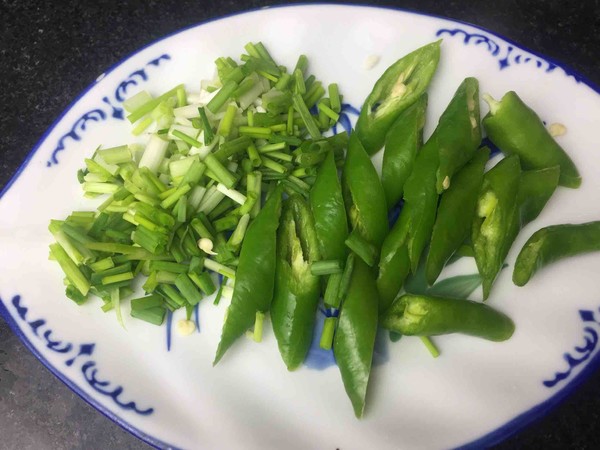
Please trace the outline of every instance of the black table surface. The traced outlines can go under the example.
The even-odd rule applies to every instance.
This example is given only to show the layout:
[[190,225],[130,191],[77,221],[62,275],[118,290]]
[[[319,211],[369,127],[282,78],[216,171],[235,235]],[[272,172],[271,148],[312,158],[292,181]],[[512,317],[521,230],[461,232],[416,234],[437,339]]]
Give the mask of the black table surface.
[[[80,1],[71,3],[3,0],[0,4],[0,109],[0,188],[6,184],[43,133],[76,96],[102,72],[142,46],[184,27],[236,12],[274,4],[267,1],[241,1],[237,0],[160,2]],[[85,403],[44,368],[0,319],[0,449],[78,449],[103,448],[140,449],[148,447]],[[415,0],[411,1],[374,1],[372,5],[393,6],[462,20],[485,27],[575,69],[596,85],[600,85],[600,4],[599,0],[537,0],[533,1],[497,0],[489,2],[461,0]],[[600,448],[600,371],[596,371],[575,393],[545,417],[501,444],[498,448],[554,448],[585,449]]]

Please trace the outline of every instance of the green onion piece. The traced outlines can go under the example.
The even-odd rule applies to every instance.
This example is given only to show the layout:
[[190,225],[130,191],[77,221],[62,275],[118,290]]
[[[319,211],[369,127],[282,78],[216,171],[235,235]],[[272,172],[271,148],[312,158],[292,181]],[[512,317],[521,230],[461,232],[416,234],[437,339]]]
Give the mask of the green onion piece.
[[236,184],[237,180],[235,176],[218,160],[214,154],[210,154],[206,157],[205,162],[207,166],[215,175],[220,183],[224,185],[228,188],[232,188]]
[[377,256],[377,248],[371,244],[361,236],[357,233],[354,230],[345,241],[346,246],[349,248],[358,256],[369,266],[372,267],[375,263]]
[[138,123],[132,130],[132,134],[135,136],[139,136],[141,134],[154,122],[154,118],[150,116],[146,116],[148,117],[145,117],[140,121]]
[[213,223],[217,232],[220,232],[235,229],[239,220],[239,217],[232,215],[228,215],[214,221]]
[[191,222],[190,224],[192,227],[200,237],[201,238],[210,239],[211,241],[214,240],[214,234],[210,232],[208,228],[197,218],[194,218]]
[[188,275],[191,280],[197,285],[205,295],[212,295],[216,291],[216,287],[212,279],[212,278],[208,272],[202,272],[199,274],[191,272]]
[[433,358],[437,358],[440,354],[439,350],[437,347],[429,337],[425,336],[420,336],[420,338],[423,343]]
[[137,310],[142,310],[157,307],[163,305],[163,298],[156,294],[148,296],[134,299],[131,300],[131,308]]
[[269,153],[270,157],[279,159],[280,160],[288,162],[292,162],[293,158],[290,154],[282,152],[277,151],[273,151]]
[[149,101],[145,103],[130,114],[126,117],[132,124],[149,113],[161,103],[165,100],[175,95],[178,89],[183,88],[183,85],[179,85],[174,88],[160,96],[155,99]]
[[310,88],[304,96],[304,100],[308,109],[312,108],[325,93],[325,90],[320,82],[315,82]]
[[177,97],[177,107],[182,107],[187,105],[187,98],[185,88],[181,87],[176,91]]
[[187,184],[191,186],[195,185],[199,182],[203,175],[206,169],[206,165],[202,162],[198,160],[194,160],[190,167],[179,184],[183,185]]
[[250,144],[247,148],[247,153],[253,167],[258,167],[262,164],[262,160],[260,155],[257,149],[254,144]]
[[246,200],[243,205],[239,208],[238,213],[242,215],[249,214],[253,209],[258,199],[257,195],[253,192],[248,192],[247,195]]
[[312,275],[319,276],[334,274],[339,274],[343,272],[343,262],[339,260],[324,260],[322,261],[316,261],[310,264],[310,268]]
[[160,307],[156,307],[145,309],[132,309],[130,314],[133,317],[155,325],[162,325],[166,312],[164,308],[159,306]]
[[285,174],[287,171],[286,167],[279,163],[263,155],[262,157],[263,165],[263,166],[268,168],[278,173]]
[[280,91],[282,91],[286,90],[291,80],[291,76],[289,74],[285,73],[281,75],[281,76],[277,81],[274,86],[274,88]]
[[352,253],[350,253],[347,258],[339,289],[338,296],[337,306],[332,304],[332,306],[339,308],[339,306],[345,298],[350,285],[354,264],[355,255]]
[[260,139],[267,139],[271,136],[272,132],[271,128],[266,127],[250,126],[241,126],[237,129],[241,135],[246,135],[253,138]]
[[222,297],[223,289],[228,278],[227,277],[223,277],[223,278],[220,285],[216,295],[213,303],[214,305],[218,305]]
[[199,141],[176,129],[171,131],[171,134],[176,137],[180,138],[180,139],[188,144],[193,147],[201,147],[202,145]]
[[294,73],[296,70],[300,70],[303,74],[307,72],[306,71],[308,66],[308,59],[305,54],[301,54],[298,59],[296,65],[294,69]]
[[187,216],[187,198],[184,194],[178,201],[174,209],[174,213],[176,210],[177,221],[181,223],[182,223],[186,222]]
[[232,80],[228,80],[223,86],[217,93],[209,102],[205,107],[214,114],[219,110],[232,95],[238,86],[238,83]]
[[250,42],[244,46],[244,48],[248,53],[251,56],[255,58],[261,58],[261,57],[258,51],[254,45]]
[[306,87],[304,81],[304,76],[301,70],[300,69],[296,69],[293,74],[295,83],[294,86],[294,92],[302,95],[306,93]]
[[343,273],[333,273],[328,278],[326,287],[324,295],[324,302],[326,306],[333,308],[339,308],[341,299],[339,294],[341,282],[343,277]]
[[50,251],[53,257],[59,264],[68,279],[80,292],[84,297],[89,292],[90,286],[90,282],[69,257],[61,246],[55,243],[50,245]]
[[155,290],[158,285],[157,276],[156,272],[151,272],[148,277],[143,286],[142,285],[143,290],[147,293],[152,292]]
[[100,260],[93,263],[89,264],[89,267],[95,272],[100,272],[115,267],[114,262],[111,257],[107,257],[105,258]]
[[186,184],[179,187],[171,194],[163,200],[160,204],[161,207],[166,209],[170,207],[174,204],[183,196],[191,190],[190,184]]
[[301,95],[296,93],[292,97],[294,108],[299,113],[301,118],[305,125],[310,135],[314,139],[318,139],[322,136],[308,108]]
[[228,158],[234,155],[245,151],[248,147],[252,145],[252,140],[247,136],[241,136],[237,138],[227,142],[223,143],[219,148],[214,154],[221,162],[225,162]]
[[280,143],[267,144],[262,146],[258,148],[258,152],[261,153],[265,153],[272,152],[285,149],[287,145],[286,144],[285,142],[278,142]]
[[102,283],[103,278],[105,278],[114,275],[126,273],[132,271],[132,264],[133,263],[129,262],[124,263],[109,269],[91,274],[91,283],[95,285]]
[[235,279],[235,271],[232,269],[218,262],[208,258],[205,258],[204,265],[206,269],[216,272],[228,278]]
[[330,100],[331,108],[334,112],[339,113],[341,112],[341,99],[339,93],[339,89],[337,83],[333,83],[328,86],[328,92]]
[[194,284],[190,278],[185,274],[180,274],[175,281],[176,286],[187,301],[190,305],[194,306],[200,302],[203,297]]
[[259,42],[255,44],[255,48],[258,53],[262,59],[268,61],[274,65],[276,65],[275,61],[273,59],[267,50],[262,43],[263,42]]
[[236,115],[238,109],[236,103],[230,103],[227,108],[224,116],[220,123],[218,128],[217,133],[222,136],[227,137],[230,135],[234,119]]
[[[250,212],[251,217],[254,218],[257,216],[261,208],[262,174],[261,172],[254,172],[255,176],[254,181],[254,185],[252,188],[248,183],[248,191],[254,193],[256,196],[256,200]],[[247,195],[249,196],[252,194],[248,193]]]
[[87,299],[87,296],[84,296],[76,287],[69,283],[65,290],[65,295],[70,299],[76,303],[77,305],[81,305],[85,303]]
[[181,307],[186,303],[186,299],[180,294],[180,292],[170,285],[166,284],[160,284],[160,290],[164,294],[178,306]]
[[120,146],[106,149],[101,149],[96,152],[106,163],[111,164],[118,164],[126,162],[131,161],[132,156],[130,151],[127,145]]
[[238,249],[242,242],[250,220],[250,214],[244,214],[240,219],[228,242],[233,248]]
[[327,317],[325,319],[323,328],[320,340],[320,348],[327,350],[331,350],[332,346],[335,329],[337,322],[337,317]]
[[205,111],[204,107],[199,107],[198,109],[200,117],[202,124],[202,128],[204,132],[204,145],[208,145],[212,142],[214,138],[214,134],[211,126]]
[[324,114],[335,122],[337,122],[339,118],[339,114],[335,112],[332,108],[328,107],[323,101],[319,101],[317,105],[318,109],[324,113]]
[[131,112],[135,110],[147,102],[152,100],[152,96],[146,91],[141,91],[136,94],[126,99],[122,104],[126,111]]
[[126,272],[124,273],[118,274],[105,277],[102,278],[102,284],[104,285],[121,282],[122,281],[126,281],[130,280],[134,278],[133,272]]
[[256,313],[255,323],[254,327],[253,338],[255,342],[262,342],[263,326],[265,315],[265,313],[258,311]]

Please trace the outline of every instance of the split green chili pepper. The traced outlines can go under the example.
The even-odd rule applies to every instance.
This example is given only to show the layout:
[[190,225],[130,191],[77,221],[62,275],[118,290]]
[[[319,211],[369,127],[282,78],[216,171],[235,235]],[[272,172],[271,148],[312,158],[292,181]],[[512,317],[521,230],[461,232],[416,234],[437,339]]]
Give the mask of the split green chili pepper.
[[300,195],[293,195],[284,204],[277,239],[277,261],[274,293],[271,309],[272,324],[282,358],[289,371],[296,369],[304,360],[311,344],[315,320],[315,315],[319,300],[320,290],[319,277],[311,274],[311,263],[320,259],[314,223],[308,204]]
[[343,303],[334,340],[334,355],[342,377],[346,392],[352,403],[356,417],[360,418],[363,413],[372,360],[378,321],[378,302],[374,278],[371,270],[362,260],[356,258],[347,295]]
[[380,267],[392,261],[403,245],[407,246],[412,272],[416,272],[422,251],[430,238],[434,224],[440,191],[449,188],[451,177],[472,157],[480,141],[480,132],[478,122],[478,108],[472,103],[477,103],[477,80],[467,77],[459,87],[442,116],[433,134],[417,155],[412,172],[404,187],[404,205],[399,218],[383,245],[381,254]]
[[387,69],[375,84],[372,91],[366,99],[357,122],[355,131],[369,155],[376,153],[383,146],[387,132],[402,112],[419,98],[427,88],[436,70],[440,55],[440,41],[436,41],[418,49],[400,59]]
[[343,169],[342,180],[343,191],[346,209],[352,229],[357,231],[361,237],[373,245],[379,250],[388,232],[387,209],[384,191],[377,172],[356,133],[350,135],[347,154]]
[[348,226],[341,185],[338,177],[338,173],[333,154],[331,150],[319,168],[315,181],[310,191],[309,199],[314,218],[317,238],[322,259],[327,260],[344,260],[347,252],[344,242],[348,234]]
[[522,101],[515,92],[509,91],[499,102],[487,95],[483,96],[490,106],[490,111],[483,120],[483,124],[489,138],[507,155],[515,154],[519,156],[523,169],[540,169],[560,165],[560,185],[571,188],[578,188],[581,183],[581,176],[572,160],[550,134],[537,114]]
[[427,94],[423,94],[413,105],[401,113],[388,132],[386,136],[382,167],[381,181],[385,192],[388,208],[393,208],[402,197],[404,185],[410,175],[418,150],[422,145],[427,103]]
[[384,318],[382,324],[386,328],[404,335],[429,336],[458,333],[474,336],[493,341],[503,341],[509,339],[514,331],[514,324],[508,316],[481,303],[463,299],[458,299],[406,294],[396,300]]
[[248,228],[241,248],[233,295],[223,327],[221,338],[213,364],[217,364],[230,346],[254,324],[257,314],[268,311],[273,295],[275,279],[276,259],[276,240],[281,208],[282,188],[279,184],[271,194],[262,209]]
[[524,286],[537,271],[550,264],[563,258],[600,250],[600,221],[580,224],[565,224],[546,227],[535,232],[528,240],[521,250],[516,260],[513,275],[513,282],[519,286]]
[[473,219],[472,234],[472,239],[476,263],[482,279],[483,294],[484,300],[488,297],[493,283],[501,269],[513,239],[511,231],[513,216],[518,209],[516,200],[520,182],[521,172],[518,156],[514,155],[502,160],[484,175],[482,190],[478,200],[477,211]]
[[470,235],[474,215],[483,179],[485,166],[489,158],[490,151],[487,147],[478,152],[468,164],[456,174],[449,189],[442,194],[433,231],[426,263],[426,278],[430,285],[435,282],[447,261]]
[[[513,201],[514,205],[510,219],[507,223],[492,218],[488,225],[495,227],[494,223],[498,223],[498,228],[492,232],[499,240],[487,244],[498,246],[492,249],[488,249],[486,253],[482,247],[485,238],[481,237],[479,245],[474,242],[475,258],[483,280],[484,298],[488,297],[491,286],[520,230],[539,215],[554,192],[558,184],[560,171],[558,166],[543,169],[521,172],[519,177],[517,193]],[[478,207],[478,213],[483,212],[495,202],[493,193],[487,192],[485,180],[494,169],[484,176],[484,184]],[[512,177],[515,171],[514,163],[510,163],[512,174],[507,176],[508,184],[512,184]],[[487,277],[481,271],[484,266],[489,270]],[[496,185],[500,185],[502,181],[500,176],[496,181]],[[493,262],[489,257],[494,253]],[[513,156],[506,159],[515,158],[519,157]],[[489,217],[494,217],[494,211]],[[473,237],[475,232],[475,228],[473,228]],[[481,231],[485,228],[482,224]],[[478,221],[476,216],[474,223]],[[486,233],[490,233],[489,228]],[[507,165],[503,170],[507,169]]]

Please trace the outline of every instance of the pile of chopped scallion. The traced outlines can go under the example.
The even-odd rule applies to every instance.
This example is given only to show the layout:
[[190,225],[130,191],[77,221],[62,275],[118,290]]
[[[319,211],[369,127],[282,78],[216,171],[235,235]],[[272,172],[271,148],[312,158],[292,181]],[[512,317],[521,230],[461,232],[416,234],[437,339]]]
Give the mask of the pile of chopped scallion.
[[281,183],[288,194],[297,193],[307,196],[315,177],[316,167],[331,149],[341,165],[347,141],[346,133],[326,137],[322,135],[337,122],[341,108],[341,98],[336,83],[326,87],[307,71],[308,59],[301,54],[293,70],[277,65],[263,45],[248,43],[239,63],[229,57],[216,59],[217,75],[214,80],[202,82],[200,93],[188,92],[182,84],[157,97],[143,90],[123,103],[135,135],[148,134],[147,145],[132,144],[97,150],[77,175],[87,198],[107,196],[96,211],[75,211],[64,220],[52,220],[48,228],[57,242],[50,245],[50,259],[57,261],[65,274],[66,296],[81,305],[92,294],[103,300],[102,311],[114,310],[122,325],[121,302],[134,294],[133,280],[141,273],[146,277],[143,288],[147,295],[131,300],[131,316],[159,326],[163,323],[166,311],[186,307],[188,320],[196,304],[217,290],[212,273],[220,274],[222,281],[214,303],[233,289],[225,280],[234,281],[239,251],[247,228],[276,184]]

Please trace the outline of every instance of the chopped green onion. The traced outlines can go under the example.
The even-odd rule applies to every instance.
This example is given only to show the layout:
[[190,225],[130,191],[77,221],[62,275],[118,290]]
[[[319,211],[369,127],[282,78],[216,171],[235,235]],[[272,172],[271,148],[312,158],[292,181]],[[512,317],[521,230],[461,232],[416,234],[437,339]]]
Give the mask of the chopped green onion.
[[339,113],[341,112],[341,99],[339,93],[338,85],[335,83],[333,83],[328,86],[328,92],[330,100],[331,108],[334,112]]
[[164,320],[165,312],[165,308],[158,306],[160,307],[156,307],[145,309],[132,309],[130,314],[133,317],[155,325],[162,325]]
[[350,253],[347,258],[344,270],[340,284],[338,293],[338,297],[337,306],[333,304],[331,305],[338,308],[345,298],[349,288],[354,266],[354,261],[355,257],[353,253]]
[[219,110],[232,95],[238,86],[238,83],[232,80],[228,80],[223,86],[217,93],[209,102],[206,106],[207,109],[214,114]]
[[228,267],[211,259],[206,258],[204,262],[205,268],[214,272],[216,272],[228,278],[235,279],[235,271]]
[[202,144],[198,141],[190,136],[176,129],[171,131],[171,134],[176,137],[180,138],[180,139],[188,144],[193,147],[201,147]]
[[130,114],[127,118],[132,124],[144,116],[149,113],[160,104],[160,103],[176,94],[177,90],[183,87],[183,85],[179,85],[174,88],[160,96],[155,99],[150,100],[143,104]]
[[310,135],[313,139],[317,139],[321,137],[321,134],[306,104],[301,95],[296,93],[292,97],[294,108],[300,115]]
[[207,166],[215,175],[220,183],[224,185],[228,188],[232,188],[236,184],[237,180],[235,176],[216,158],[214,154],[211,154],[206,157],[205,162]]
[[312,275],[319,276],[334,274],[338,274],[343,272],[343,262],[339,260],[324,260],[322,261],[316,261],[312,263],[310,268]]
[[247,148],[247,153],[253,167],[258,167],[262,164],[262,160],[260,155],[257,149],[254,145],[255,144],[250,144]]
[[263,166],[282,174],[286,173],[287,171],[286,167],[282,165],[263,155],[262,157],[263,165]]
[[248,226],[250,218],[250,214],[244,214],[240,219],[228,242],[231,246],[237,249],[241,244]]
[[214,134],[211,126],[205,111],[204,107],[199,107],[198,110],[202,124],[202,128],[204,132],[204,144],[207,145],[212,142],[214,138]]
[[190,278],[185,273],[181,273],[183,274],[178,275],[175,281],[176,286],[185,298],[189,304],[193,306],[199,303],[203,297],[194,284]]
[[109,276],[105,277],[102,278],[102,284],[104,285],[121,282],[122,281],[126,281],[130,280],[134,278],[133,272],[125,272],[127,273],[123,273]]
[[113,259],[111,257],[107,257],[105,258],[100,260],[96,262],[90,264],[89,267],[95,272],[99,272],[110,269],[114,267],[115,267]]
[[207,272],[202,272],[199,274],[190,272],[188,275],[191,280],[200,288],[205,295],[212,295],[216,291],[216,287],[209,273]]
[[420,336],[420,338],[423,343],[433,358],[437,358],[440,354],[439,350],[437,347],[429,337],[425,336]]
[[253,336],[254,341],[257,342],[262,342],[263,326],[265,315],[265,313],[258,311],[256,313],[254,329]]
[[317,106],[319,110],[323,112],[324,114],[335,122],[337,122],[339,118],[339,114],[335,112],[332,108],[330,108],[322,101],[320,101]]
[[50,251],[53,257],[59,264],[68,279],[79,291],[84,297],[89,292],[90,286],[90,282],[69,257],[60,245],[56,243],[50,245]]
[[346,246],[349,248],[357,255],[368,265],[372,268],[375,263],[377,255],[377,251],[376,247],[371,244],[363,238],[354,230],[345,241]]
[[131,301],[131,306],[132,310],[142,310],[162,306],[164,300],[158,294],[154,294],[149,296],[133,299]]
[[337,317],[327,317],[325,319],[319,345],[321,349],[327,350],[331,350],[332,346],[335,329],[337,322]]

